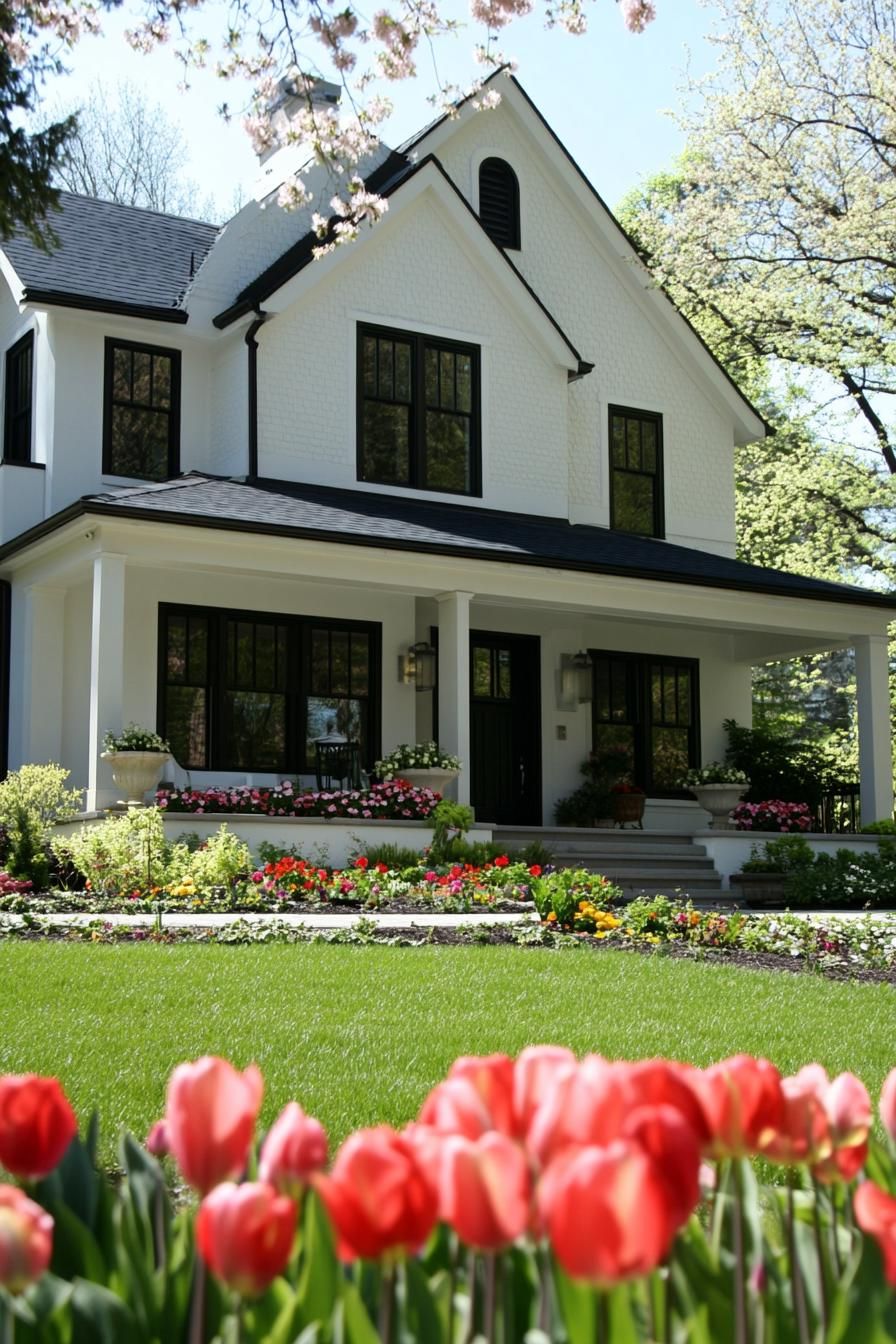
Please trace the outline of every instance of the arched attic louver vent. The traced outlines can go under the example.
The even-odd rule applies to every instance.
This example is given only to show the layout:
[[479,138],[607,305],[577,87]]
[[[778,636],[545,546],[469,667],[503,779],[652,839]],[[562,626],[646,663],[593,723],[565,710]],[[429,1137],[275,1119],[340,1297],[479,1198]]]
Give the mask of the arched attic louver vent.
[[515,173],[508,163],[498,158],[488,158],[482,162],[479,171],[479,214],[483,227],[495,243],[502,248],[520,249],[520,237],[519,187]]

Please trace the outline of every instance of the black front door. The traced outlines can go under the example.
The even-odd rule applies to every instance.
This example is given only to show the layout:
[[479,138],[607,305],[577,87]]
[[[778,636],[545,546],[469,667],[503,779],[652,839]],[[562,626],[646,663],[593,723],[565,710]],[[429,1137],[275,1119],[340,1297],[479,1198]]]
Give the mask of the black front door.
[[541,771],[540,640],[536,637],[472,631],[470,652],[471,722],[471,799],[478,821],[522,825],[542,824]]

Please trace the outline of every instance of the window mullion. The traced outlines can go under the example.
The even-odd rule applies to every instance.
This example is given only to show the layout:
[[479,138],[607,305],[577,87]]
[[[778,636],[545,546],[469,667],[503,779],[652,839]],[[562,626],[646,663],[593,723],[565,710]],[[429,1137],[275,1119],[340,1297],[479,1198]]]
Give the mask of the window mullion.
[[412,343],[414,403],[412,412],[413,430],[413,442],[410,456],[412,484],[419,489],[424,479],[423,467],[425,446],[426,403],[425,388],[425,338],[417,336]]

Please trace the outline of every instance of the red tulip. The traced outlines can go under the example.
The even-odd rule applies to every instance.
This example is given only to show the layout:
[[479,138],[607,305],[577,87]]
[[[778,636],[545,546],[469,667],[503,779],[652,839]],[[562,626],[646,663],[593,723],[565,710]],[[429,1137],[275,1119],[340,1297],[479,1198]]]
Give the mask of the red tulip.
[[428,1095],[420,1109],[419,1124],[430,1128],[444,1136],[459,1134],[471,1139],[476,1139],[493,1128],[493,1118],[486,1104],[471,1081],[465,1078],[448,1078],[437,1084]]
[[881,1121],[891,1140],[896,1141],[896,1067],[888,1075],[884,1082],[880,1097],[879,1110]]
[[313,1173],[326,1165],[328,1143],[326,1133],[319,1120],[306,1115],[299,1103],[291,1102],[285,1107],[267,1135],[261,1149],[259,1164],[259,1178],[273,1185],[282,1193],[298,1199]]
[[439,1217],[451,1226],[463,1242],[480,1251],[496,1251],[507,1247],[524,1233],[529,1225],[531,1208],[531,1187],[527,1160],[522,1147],[504,1135],[493,1131],[474,1142],[458,1135],[443,1139],[439,1168]]
[[244,1296],[256,1296],[264,1292],[273,1280],[286,1268],[294,1243],[296,1227],[296,1207],[292,1200],[280,1194],[268,1183],[252,1182],[239,1185],[229,1183],[219,1184],[201,1203],[196,1223],[196,1242],[201,1257],[217,1277],[233,1290]]
[[884,1260],[885,1273],[889,1283],[896,1287],[896,1200],[873,1183],[867,1181],[860,1184],[853,1197],[853,1207],[857,1223],[863,1232],[873,1237],[878,1245]]
[[224,1059],[207,1056],[191,1063],[184,1063],[176,1067],[169,1080],[165,1120],[169,1148],[187,1182],[202,1195],[219,1183],[240,1175],[246,1166],[263,1093],[262,1077],[256,1066],[251,1064],[242,1074]]
[[491,1118],[490,1127],[508,1135],[515,1134],[514,1103],[514,1063],[506,1054],[495,1054],[488,1056],[463,1056],[454,1061],[448,1073],[448,1080],[463,1079],[471,1084]]
[[354,1132],[339,1149],[330,1176],[319,1174],[312,1178],[312,1184],[323,1200],[338,1235],[338,1252],[341,1259],[377,1258],[389,1251],[416,1251],[423,1245],[436,1221],[438,1206],[435,1172],[430,1178],[424,1171],[414,1144],[387,1125]]
[[45,1210],[27,1197],[23,1191],[10,1185],[0,1185],[0,1286],[17,1295],[43,1274],[48,1267],[52,1253],[53,1219]]
[[785,1105],[780,1073],[769,1061],[739,1054],[694,1075],[693,1085],[702,1105],[709,1132],[708,1149],[716,1157],[749,1156],[763,1150],[780,1130],[785,1116]]
[[626,1115],[626,1101],[621,1085],[622,1071],[599,1056],[591,1055],[584,1058],[576,1070],[562,1071],[557,1074],[553,1086],[533,1114],[526,1136],[527,1146],[538,1163],[544,1167],[567,1148],[609,1142],[619,1136]]
[[818,1065],[809,1065],[797,1077],[805,1076],[814,1087],[827,1117],[831,1142],[830,1150],[812,1169],[816,1178],[827,1183],[854,1180],[866,1161],[868,1149],[868,1137],[873,1117],[871,1101],[865,1085],[852,1073],[842,1073],[830,1083],[824,1069]]
[[73,1110],[56,1078],[33,1075],[0,1076],[0,1163],[11,1173],[23,1179],[31,1180],[45,1177],[58,1165],[77,1131],[77,1123]]
[[583,1147],[577,1151],[570,1149],[555,1159],[542,1177],[538,1197],[540,1212],[557,1260],[570,1277],[606,1286],[651,1272],[667,1254],[674,1232],[669,1219],[666,1195],[653,1162],[637,1143],[619,1140],[605,1147]]
[[632,1111],[625,1124],[622,1137],[637,1144],[654,1162],[656,1176],[663,1188],[670,1226],[675,1230],[684,1225],[698,1204],[700,1196],[701,1143],[682,1113],[670,1105],[640,1106]]
[[830,1152],[831,1142],[827,1114],[814,1086],[805,1076],[805,1070],[800,1074],[782,1079],[782,1092],[784,1099],[784,1114],[776,1132],[764,1146],[763,1153],[771,1161],[790,1165],[820,1160],[823,1155]]

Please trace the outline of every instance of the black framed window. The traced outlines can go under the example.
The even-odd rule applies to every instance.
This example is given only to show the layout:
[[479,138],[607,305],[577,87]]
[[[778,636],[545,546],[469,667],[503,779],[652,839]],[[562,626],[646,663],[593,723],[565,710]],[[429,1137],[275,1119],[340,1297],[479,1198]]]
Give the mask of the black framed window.
[[491,157],[484,160],[479,169],[479,214],[482,225],[495,243],[502,248],[519,249],[521,245],[520,236],[520,219],[519,186],[515,172],[507,162],[499,158]]
[[295,773],[315,768],[315,739],[335,730],[361,744],[361,761],[371,769],[380,747],[380,625],[371,623],[162,604],[159,613],[159,732],[169,740],[176,760],[185,768]]
[[468,495],[480,494],[479,348],[417,334],[361,325],[358,330],[358,477],[362,481]]
[[154,481],[168,480],[179,473],[181,356],[179,351],[106,338],[105,358],[103,471],[108,474]]
[[611,406],[609,413],[610,459],[610,526],[616,530],[659,538],[664,536],[662,449],[662,417],[654,413]]
[[683,794],[677,782],[688,769],[699,764],[699,661],[672,657],[591,651],[593,667],[592,749],[620,778],[626,776],[655,796]]
[[33,368],[34,333],[30,331],[6,352],[5,366],[3,460],[12,463],[26,463],[31,462],[32,436]]

